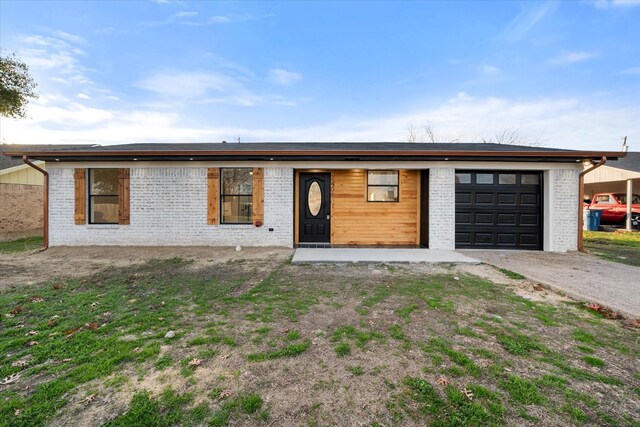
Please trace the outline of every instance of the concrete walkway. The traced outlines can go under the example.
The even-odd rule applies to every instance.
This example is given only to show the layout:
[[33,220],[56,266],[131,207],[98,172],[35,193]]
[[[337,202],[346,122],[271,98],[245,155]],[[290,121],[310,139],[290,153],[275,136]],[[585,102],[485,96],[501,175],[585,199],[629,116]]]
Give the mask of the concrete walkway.
[[294,263],[479,263],[480,261],[455,251],[435,250],[418,248],[412,249],[366,248],[297,248],[292,261]]
[[545,284],[574,298],[607,306],[630,317],[640,318],[640,268],[623,264],[603,260],[591,255],[576,252],[560,254],[536,251],[507,251],[463,250],[464,255],[479,259],[486,263],[520,273],[530,279]]

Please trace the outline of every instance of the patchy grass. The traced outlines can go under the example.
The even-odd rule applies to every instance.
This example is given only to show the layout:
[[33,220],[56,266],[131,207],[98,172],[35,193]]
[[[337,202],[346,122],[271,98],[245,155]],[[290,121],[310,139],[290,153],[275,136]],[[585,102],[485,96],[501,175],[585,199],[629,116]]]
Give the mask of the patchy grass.
[[502,268],[498,270],[503,273],[506,276],[512,279],[517,280],[523,280],[527,278],[521,274],[507,269],[502,269]]
[[[413,266],[380,270],[380,266],[296,266],[284,260],[259,260],[221,264],[174,259],[112,270],[81,279],[60,280],[0,290],[0,378],[11,383],[0,387],[0,425],[17,426],[66,425],[210,425],[265,425],[282,422],[295,425],[516,425],[527,423],[558,425],[589,423],[600,425],[632,425],[640,400],[639,332],[621,328],[618,323],[590,315],[579,307],[527,300],[505,287],[447,266],[428,273]],[[164,338],[168,331],[175,331],[174,338]],[[82,403],[93,394],[95,402]]]
[[40,249],[43,245],[43,236],[34,236],[20,239],[8,242],[0,242],[0,254],[17,253],[22,252],[26,252],[35,250]]
[[605,362],[603,360],[593,356],[583,356],[582,359],[585,363],[591,366],[598,367],[603,367],[605,366]]
[[583,231],[585,248],[595,255],[607,260],[635,266],[640,266],[640,232],[612,232],[590,231]]
[[282,358],[291,357],[295,357],[300,355],[308,350],[311,344],[312,343],[308,340],[301,343],[291,344],[281,349],[273,351],[269,351],[249,354],[247,357],[249,361],[264,361],[277,359]]

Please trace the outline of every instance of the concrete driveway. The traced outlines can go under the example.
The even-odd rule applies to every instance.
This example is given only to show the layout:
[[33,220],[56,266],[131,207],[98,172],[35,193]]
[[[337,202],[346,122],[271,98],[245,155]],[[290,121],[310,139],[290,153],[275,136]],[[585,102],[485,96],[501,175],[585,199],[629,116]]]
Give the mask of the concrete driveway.
[[508,251],[460,250],[466,255],[492,265],[519,273],[532,280],[537,281],[574,298],[607,306],[629,317],[640,318],[640,268],[623,264],[603,260],[591,255],[575,252],[561,254],[535,251]]

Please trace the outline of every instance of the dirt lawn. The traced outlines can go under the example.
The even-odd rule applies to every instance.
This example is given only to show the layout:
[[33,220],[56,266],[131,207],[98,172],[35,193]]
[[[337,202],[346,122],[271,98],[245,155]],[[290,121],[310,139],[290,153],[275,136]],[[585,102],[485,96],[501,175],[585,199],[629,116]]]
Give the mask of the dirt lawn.
[[55,248],[43,253],[1,254],[0,262],[0,425],[128,426],[133,425],[554,425],[640,425],[640,332],[617,320],[610,320],[509,271],[482,265],[340,265],[290,265],[291,250],[277,249],[149,248],[93,248]]

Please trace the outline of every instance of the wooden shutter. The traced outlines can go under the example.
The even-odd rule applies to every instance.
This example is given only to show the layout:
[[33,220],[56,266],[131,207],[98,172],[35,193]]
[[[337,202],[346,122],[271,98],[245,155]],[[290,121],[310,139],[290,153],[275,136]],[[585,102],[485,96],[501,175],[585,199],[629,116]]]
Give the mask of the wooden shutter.
[[82,225],[86,223],[86,198],[87,194],[86,177],[86,169],[74,169],[74,188],[75,192],[74,199],[75,203],[74,214],[75,224]]
[[118,200],[119,204],[118,213],[118,223],[124,225],[130,224],[130,169],[126,168],[118,169]]
[[264,220],[264,168],[253,168],[253,198],[252,202],[253,210],[253,222],[256,227],[262,227]]
[[208,196],[208,200],[207,223],[210,225],[217,225],[219,221],[219,212],[218,208],[219,204],[219,168],[208,168],[207,178]]

